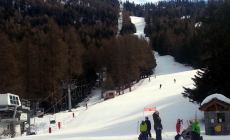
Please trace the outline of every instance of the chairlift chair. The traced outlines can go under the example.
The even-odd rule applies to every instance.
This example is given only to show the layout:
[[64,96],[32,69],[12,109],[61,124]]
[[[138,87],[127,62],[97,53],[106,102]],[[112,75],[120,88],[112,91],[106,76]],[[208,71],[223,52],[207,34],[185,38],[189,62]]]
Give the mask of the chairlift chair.
[[53,117],[49,116],[50,125],[51,124],[56,124],[56,115],[53,116],[55,117],[51,116]]

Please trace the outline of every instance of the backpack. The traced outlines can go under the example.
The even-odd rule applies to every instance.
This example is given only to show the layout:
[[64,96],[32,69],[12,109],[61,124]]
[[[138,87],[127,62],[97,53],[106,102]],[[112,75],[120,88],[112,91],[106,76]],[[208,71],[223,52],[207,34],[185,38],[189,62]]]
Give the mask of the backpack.
[[142,138],[142,133],[140,133],[138,139],[139,140],[143,139]]

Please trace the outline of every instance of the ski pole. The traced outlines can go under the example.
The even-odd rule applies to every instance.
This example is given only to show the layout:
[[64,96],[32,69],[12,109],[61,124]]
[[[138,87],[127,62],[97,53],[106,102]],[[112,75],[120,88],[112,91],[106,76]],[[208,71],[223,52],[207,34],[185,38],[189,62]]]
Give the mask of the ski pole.
[[169,136],[162,131],[162,133],[168,137]]
[[138,134],[138,130],[139,122],[138,120],[137,130],[137,134]]

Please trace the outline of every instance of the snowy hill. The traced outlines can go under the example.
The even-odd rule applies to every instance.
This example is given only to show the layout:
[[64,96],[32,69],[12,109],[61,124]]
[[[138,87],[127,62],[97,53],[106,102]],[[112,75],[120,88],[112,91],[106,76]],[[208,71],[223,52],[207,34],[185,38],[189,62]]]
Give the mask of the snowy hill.
[[[196,70],[184,66],[178,63],[174,62],[172,56],[159,56],[155,51],[155,55],[157,62],[157,66],[154,74],[150,79],[143,79],[133,91],[119,96],[113,99],[104,101],[100,99],[100,89],[94,90],[88,102],[83,102],[81,107],[74,109],[75,117],[73,118],[71,112],[65,112],[56,114],[56,121],[63,123],[61,129],[57,129],[57,124],[53,125],[48,124],[51,117],[49,115],[42,118],[36,118],[36,122],[38,135],[34,136],[27,136],[15,138],[22,140],[67,140],[137,140],[139,132],[139,122],[144,119],[145,116],[149,116],[153,126],[153,120],[151,116],[153,112],[143,112],[145,107],[149,108],[156,107],[160,114],[163,126],[163,132],[169,136],[162,134],[164,140],[172,140],[176,134],[175,125],[178,118],[185,120],[194,119],[197,111],[197,117],[200,122],[202,134],[205,140],[225,140],[229,139],[229,136],[217,136],[213,137],[204,135],[204,126],[200,120],[202,119],[203,113],[198,110],[198,105],[191,104],[188,99],[182,97],[181,93],[183,92],[182,86],[189,87],[193,87],[193,82],[191,79],[196,74]],[[143,18],[130,18],[135,25],[139,21],[143,21]],[[52,127],[53,132],[49,135],[48,131],[48,127]],[[151,129],[152,136],[155,137],[155,132]],[[87,110],[83,104],[88,103],[88,108]],[[160,84],[162,84],[162,88],[158,89]],[[183,125],[187,127],[186,120]],[[138,31],[138,35],[144,32]],[[176,79],[176,83],[174,83],[174,79]],[[143,30],[138,27],[138,30]]]

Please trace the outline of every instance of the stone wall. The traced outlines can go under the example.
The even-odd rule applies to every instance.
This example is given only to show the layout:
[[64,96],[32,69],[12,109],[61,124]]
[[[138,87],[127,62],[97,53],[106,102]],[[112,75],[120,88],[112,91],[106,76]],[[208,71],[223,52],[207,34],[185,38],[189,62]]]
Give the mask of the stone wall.
[[[230,135],[230,111],[207,111],[209,112],[204,112],[205,128],[205,134],[208,135],[212,135],[214,132],[214,135]],[[217,119],[217,113],[224,113],[225,115],[225,122],[223,122],[219,123]],[[221,131],[216,133],[215,128],[218,124],[219,125],[221,126]],[[214,121],[212,124],[211,119],[214,119]]]

